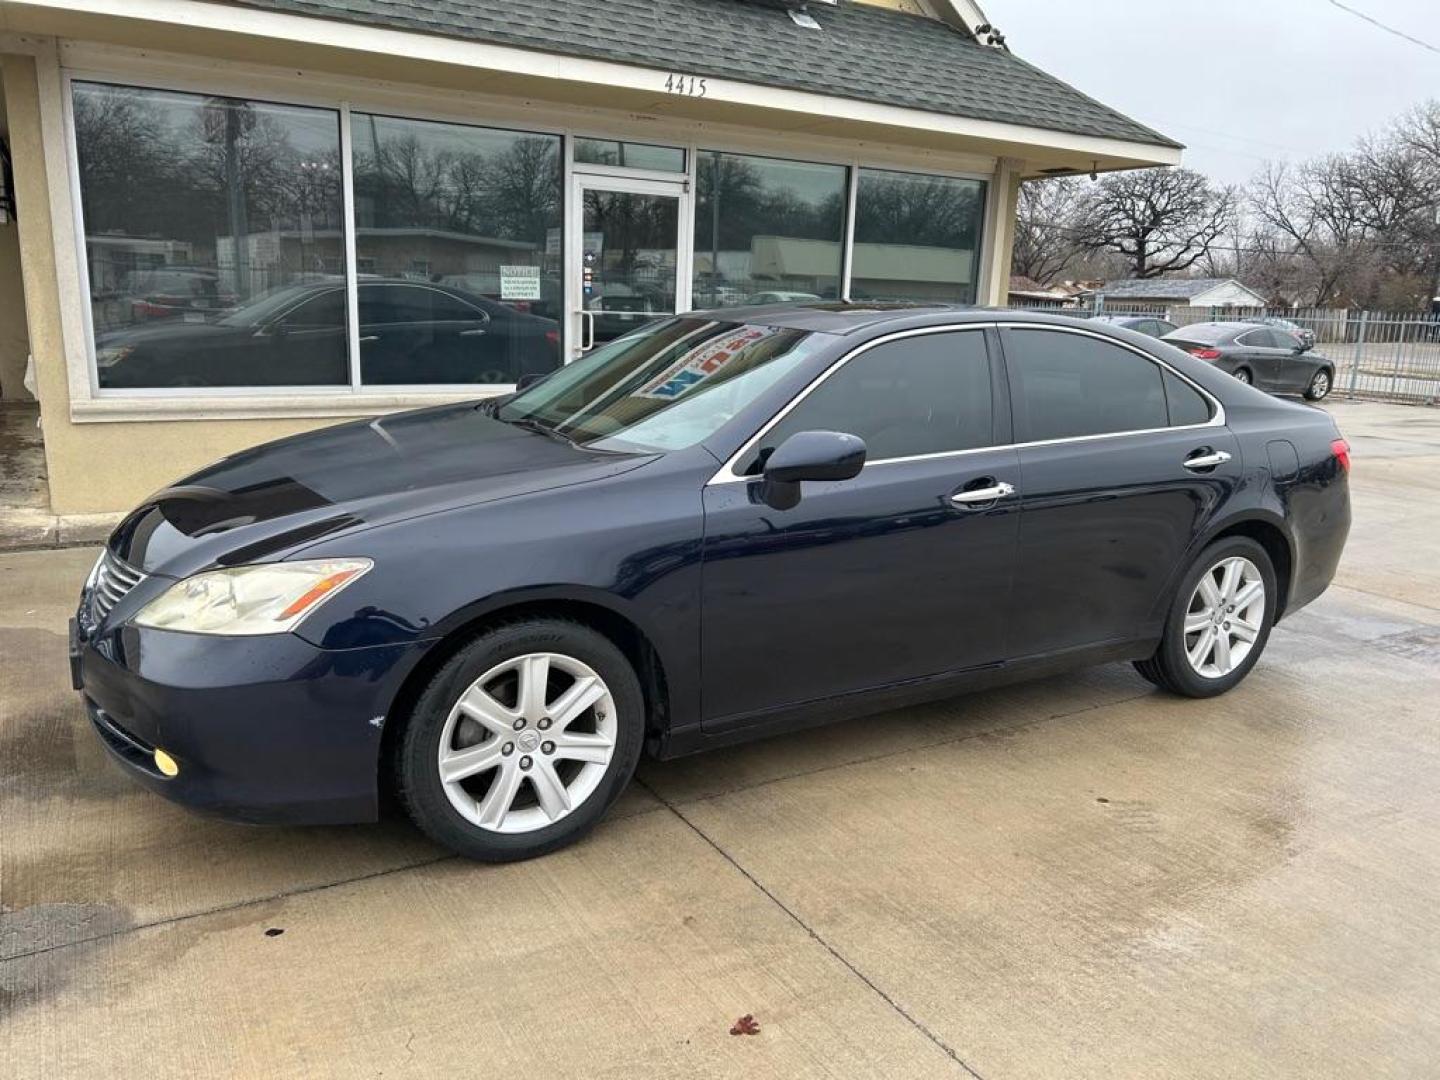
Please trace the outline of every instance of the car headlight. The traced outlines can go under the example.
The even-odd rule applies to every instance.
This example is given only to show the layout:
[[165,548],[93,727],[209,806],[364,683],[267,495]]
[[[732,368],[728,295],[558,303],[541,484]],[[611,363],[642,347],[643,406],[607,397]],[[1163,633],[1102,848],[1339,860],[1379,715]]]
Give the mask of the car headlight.
[[323,603],[370,570],[374,563],[367,559],[332,559],[251,565],[203,572],[178,582],[146,606],[132,619],[136,625],[153,628],[215,635],[258,635],[288,632]]
[[96,348],[96,363],[98,368],[109,368],[122,361],[134,352],[136,346],[130,345],[119,345]]

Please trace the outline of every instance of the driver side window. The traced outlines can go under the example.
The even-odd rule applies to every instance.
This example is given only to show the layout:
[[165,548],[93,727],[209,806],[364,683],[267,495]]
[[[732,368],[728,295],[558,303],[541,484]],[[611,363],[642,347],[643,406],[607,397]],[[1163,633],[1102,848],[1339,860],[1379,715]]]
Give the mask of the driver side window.
[[742,470],[746,474],[759,474],[769,453],[797,431],[830,430],[856,435],[866,442],[868,462],[978,448],[993,445],[993,412],[990,368],[984,333],[978,329],[917,335],[875,346],[849,360],[806,397],[763,437]]

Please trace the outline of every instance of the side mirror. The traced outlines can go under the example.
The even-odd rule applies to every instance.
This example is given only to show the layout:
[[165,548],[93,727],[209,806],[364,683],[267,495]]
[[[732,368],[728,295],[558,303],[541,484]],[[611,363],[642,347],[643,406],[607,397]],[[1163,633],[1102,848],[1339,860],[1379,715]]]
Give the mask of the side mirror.
[[801,481],[834,481],[850,479],[858,475],[865,463],[867,449],[863,440],[854,435],[828,431],[802,431],[791,436],[772,452],[765,462],[763,472],[762,499],[774,509],[792,509],[799,502]]
[[1302,341],[1295,346],[1293,350],[1296,355],[1302,354],[1310,350],[1311,346]]

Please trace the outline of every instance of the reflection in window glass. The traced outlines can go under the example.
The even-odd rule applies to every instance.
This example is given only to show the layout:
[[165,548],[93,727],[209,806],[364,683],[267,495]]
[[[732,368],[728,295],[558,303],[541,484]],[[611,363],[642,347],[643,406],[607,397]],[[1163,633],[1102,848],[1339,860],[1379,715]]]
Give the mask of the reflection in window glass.
[[794,433],[809,430],[837,431],[855,435],[866,441],[868,461],[950,452],[987,446],[993,443],[993,416],[990,366],[984,335],[977,331],[917,335],[876,346],[844,364],[766,434],[741,472],[759,474],[768,455]]
[[1162,428],[1169,422],[1160,366],[1129,350],[1081,334],[1044,330],[1017,329],[1006,332],[1004,348],[1011,377],[1019,441],[1031,441]]
[[617,451],[671,450],[693,445],[709,436],[820,346],[820,338],[803,330],[684,318],[658,321],[602,346],[560,372],[501,406],[496,414],[503,421],[527,421],[554,431],[579,444]]
[[333,291],[344,277],[339,121],[337,112],[202,95],[76,82],[73,109],[99,387],[322,386],[349,382],[344,295],[316,309],[306,303]]
[[551,371],[560,364],[559,321],[562,308],[561,161],[559,137],[355,113],[352,117],[357,265],[366,268],[360,289],[361,382],[376,384],[514,383],[523,375]]
[[852,299],[911,300],[974,303],[976,293],[976,274],[985,195],[984,181],[868,169],[860,169],[857,181],[855,235],[850,295]]
[[684,149],[638,143],[584,138],[575,140],[574,156],[577,163],[601,165],[671,172],[685,172],[686,165]]
[[845,167],[703,151],[697,157],[697,198],[695,214],[693,304],[698,308],[839,298],[847,178]]

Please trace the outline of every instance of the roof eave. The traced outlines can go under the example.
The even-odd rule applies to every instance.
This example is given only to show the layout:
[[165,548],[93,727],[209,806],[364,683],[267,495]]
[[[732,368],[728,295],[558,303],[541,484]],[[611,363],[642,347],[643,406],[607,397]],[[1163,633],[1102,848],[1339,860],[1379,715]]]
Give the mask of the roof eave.
[[351,22],[196,0],[0,0],[0,29],[283,67],[447,87],[568,104],[580,101],[654,117],[701,122],[750,125],[774,131],[868,140],[1009,159],[1022,176],[1045,175],[1057,169],[1090,172],[1178,164],[1181,152],[1175,147],[972,118],[710,76],[704,98],[666,93],[666,70]]

